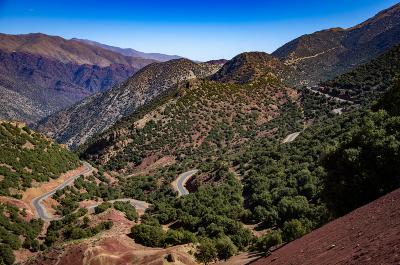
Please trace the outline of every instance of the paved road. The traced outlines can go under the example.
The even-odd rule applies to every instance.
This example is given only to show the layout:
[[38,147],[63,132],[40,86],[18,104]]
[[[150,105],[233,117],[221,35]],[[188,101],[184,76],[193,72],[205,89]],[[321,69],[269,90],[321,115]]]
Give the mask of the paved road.
[[290,134],[281,142],[284,143],[288,143],[292,142],[299,136],[301,132],[297,132]]
[[173,184],[174,188],[178,191],[178,196],[186,195],[190,193],[189,192],[185,187],[186,182],[195,174],[199,171],[197,169],[193,169],[193,170],[188,171],[181,174],[178,177],[174,182]]
[[64,188],[72,183],[81,175],[86,174],[92,171],[93,170],[92,166],[88,163],[84,162],[83,164],[85,168],[80,172],[72,177],[71,177],[66,181],[52,190],[38,197],[34,198],[31,202],[32,205],[36,211],[38,216],[42,219],[46,221],[54,220],[55,218],[51,217],[47,212],[45,207],[42,205],[42,201],[46,199],[50,196],[54,194],[56,191]]

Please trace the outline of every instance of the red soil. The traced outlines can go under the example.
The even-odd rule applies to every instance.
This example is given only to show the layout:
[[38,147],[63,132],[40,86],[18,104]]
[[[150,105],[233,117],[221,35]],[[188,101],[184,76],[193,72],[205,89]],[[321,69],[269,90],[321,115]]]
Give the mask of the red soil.
[[379,264],[400,264],[400,189],[391,193],[340,218],[335,220],[297,240],[292,242],[273,252],[270,256],[261,259],[251,264],[260,265],[272,264],[275,265],[292,265],[305,264],[309,265],[348,264],[372,265]]

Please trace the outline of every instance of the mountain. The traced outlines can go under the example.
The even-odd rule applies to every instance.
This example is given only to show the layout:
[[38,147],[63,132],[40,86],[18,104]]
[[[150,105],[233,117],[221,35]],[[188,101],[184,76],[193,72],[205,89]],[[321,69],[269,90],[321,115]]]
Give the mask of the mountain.
[[302,36],[286,44],[275,51],[272,55],[280,59],[297,72],[296,79],[296,84],[313,84],[330,79],[338,75],[346,72],[359,65],[367,62],[388,50],[395,45],[400,43],[400,4],[397,4],[392,7],[381,12],[372,18],[358,25],[348,29],[336,28],[325,30]]
[[[237,144],[242,144],[257,136],[275,134],[272,120],[282,117],[284,110],[297,108],[293,104],[298,101],[298,95],[294,89],[286,86],[267,71],[262,74],[258,72],[251,77],[247,73],[245,77],[252,80],[244,84],[223,83],[218,81],[199,80],[181,84],[175,93],[158,98],[143,108],[119,122],[104,133],[91,139],[84,148],[83,157],[108,166],[113,169],[126,169],[132,161],[132,168],[150,159],[160,159],[165,156],[177,157],[188,152],[205,148],[232,148]],[[222,78],[226,72],[225,67],[229,62],[214,75],[226,81],[231,74],[227,74],[227,78]],[[263,56],[265,60],[276,60],[266,54],[256,54],[256,58]],[[249,57],[253,54],[244,54],[239,56]]]
[[158,53],[146,53],[135,50],[131,48],[122,48],[108,45],[104,44],[94,41],[83,39],[74,38],[71,40],[77,41],[88,44],[106,49],[123,55],[126,56],[136,57],[141,58],[154,60],[162,62],[168,61],[170,60],[182,58],[182,57],[175,55],[169,55]]
[[283,73],[286,67],[279,60],[268,54],[263,52],[246,52],[238,55],[223,65],[220,71],[211,77],[211,80],[222,82],[226,82],[242,84],[247,83],[253,81],[261,76],[269,74],[280,78],[283,77]]
[[[104,91],[116,84],[126,80],[130,76],[144,66],[154,61],[138,58],[129,58],[114,53],[77,42],[65,40],[59,37],[49,36],[42,34],[14,35],[0,34],[0,82],[2,86],[1,92],[6,99],[6,105],[1,108],[0,117],[6,119],[19,120],[32,123],[74,103],[92,94]],[[17,108],[12,102],[22,103]]]
[[354,102],[363,104],[371,102],[378,99],[381,95],[389,90],[393,85],[395,80],[399,78],[400,70],[400,45],[398,45],[373,60],[365,64],[361,65],[349,72],[338,76],[333,79],[320,83],[315,89],[327,94],[349,100]]
[[107,129],[120,119],[134,112],[137,108],[146,104],[156,97],[168,91],[180,83],[191,79],[204,77],[213,73],[219,69],[220,65],[204,64],[206,63],[199,64],[186,59],[170,60],[163,63],[154,63],[142,69],[125,82],[103,93],[92,96],[73,106],[55,114],[39,122],[36,128],[40,131],[62,143],[64,143],[71,147],[75,147],[80,144],[84,143],[88,138]]
[[8,53],[17,52],[23,52],[38,55],[65,63],[96,65],[101,67],[105,67],[114,64],[119,64],[128,65],[135,68],[140,68],[154,61],[141,58],[137,58],[129,56],[125,56],[115,52],[95,46],[86,44],[75,40],[69,40],[56,36],[51,36],[39,33],[33,33],[31,34],[14,35],[4,34],[0,34],[0,50]]

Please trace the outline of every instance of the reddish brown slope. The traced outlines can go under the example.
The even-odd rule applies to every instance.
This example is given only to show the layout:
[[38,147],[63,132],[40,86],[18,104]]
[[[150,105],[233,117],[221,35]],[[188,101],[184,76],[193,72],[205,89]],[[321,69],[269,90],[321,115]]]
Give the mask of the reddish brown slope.
[[259,260],[252,264],[256,265],[279,264],[291,265],[308,264],[306,265],[321,264],[358,264],[362,265],[373,264],[400,264],[400,189],[399,189],[387,195],[342,217],[283,247],[274,252],[268,257]]

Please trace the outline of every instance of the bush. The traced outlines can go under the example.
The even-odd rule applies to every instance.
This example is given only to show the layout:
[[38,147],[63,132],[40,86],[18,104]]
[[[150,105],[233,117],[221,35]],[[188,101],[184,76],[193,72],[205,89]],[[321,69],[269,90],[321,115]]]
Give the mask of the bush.
[[210,262],[215,261],[217,258],[217,254],[218,256],[217,250],[212,240],[208,239],[203,239],[197,248],[195,255],[196,260],[205,264],[206,265]]
[[307,231],[304,225],[299,220],[295,219],[293,219],[293,220],[285,222],[282,230],[283,238],[283,239],[285,242],[289,242],[301,237],[301,236],[305,235]]
[[165,240],[166,236],[161,226],[152,226],[144,224],[138,224],[140,225],[133,226],[131,230],[132,234],[132,236],[136,242],[145,246],[152,247],[163,247],[164,245]]
[[267,253],[271,247],[278,245],[282,243],[282,239],[281,232],[278,230],[274,230],[268,233],[269,234],[264,235],[257,240],[255,248],[258,251]]
[[112,207],[112,204],[108,202],[103,202],[103,203],[99,205],[96,207],[95,208],[95,214],[98,214],[103,212]]
[[222,260],[226,260],[225,261],[237,253],[237,247],[233,243],[229,237],[225,237],[218,239],[215,245],[217,252],[218,259]]
[[9,246],[4,244],[0,244],[0,264],[10,265],[15,263],[15,257],[12,250]]

